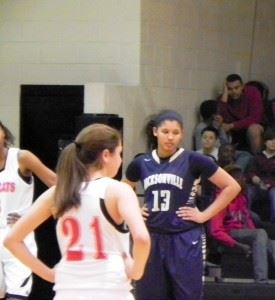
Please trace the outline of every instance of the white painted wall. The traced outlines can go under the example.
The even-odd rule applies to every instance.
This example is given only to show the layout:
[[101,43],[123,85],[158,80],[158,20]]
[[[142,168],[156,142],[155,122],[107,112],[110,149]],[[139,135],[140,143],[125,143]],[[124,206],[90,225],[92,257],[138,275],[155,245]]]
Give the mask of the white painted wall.
[[[142,94],[143,99],[139,99],[144,106],[141,110],[137,111],[136,119],[143,120],[145,116],[163,108],[172,108],[182,113],[185,125],[185,139],[184,146],[189,149],[192,145],[192,133],[197,121],[196,116],[199,105],[203,100],[216,97],[221,90],[224,79],[229,73],[237,72],[241,74],[244,80],[248,78],[251,59],[253,30],[255,6],[255,0],[244,1],[240,0],[173,0],[169,1],[163,0],[141,0],[141,70],[141,86],[145,88]],[[138,140],[134,145],[133,149],[137,149],[140,145]],[[135,133],[135,127],[131,131]]]
[[[244,80],[255,79],[262,79],[268,83],[274,95],[275,71],[271,68],[275,57],[274,43],[275,31],[275,18],[273,12],[275,5],[275,0],[109,0],[1,0],[0,7],[0,118],[18,137],[19,127],[19,97],[21,84],[85,84],[85,112],[117,113],[124,118],[124,156],[126,164],[138,152],[144,151],[144,141],[141,131],[147,116],[164,108],[175,109],[183,114],[186,131],[185,148],[191,148],[191,138],[199,105],[205,99],[215,97],[220,92],[225,76],[233,72],[239,72]],[[93,101],[91,95],[96,95],[97,101]]]
[[257,0],[257,9],[255,15],[255,22],[254,26],[255,30],[253,48],[251,67],[250,75],[250,79],[261,80],[267,84],[269,88],[270,92],[270,98],[275,98],[275,67],[274,69],[275,61],[275,17],[274,12],[275,4],[275,0]]
[[140,0],[134,0],[35,0],[0,0],[0,103],[1,107],[0,118],[14,133],[19,141],[19,106],[20,84],[85,84],[91,82],[116,83],[126,85],[139,84],[140,52]]

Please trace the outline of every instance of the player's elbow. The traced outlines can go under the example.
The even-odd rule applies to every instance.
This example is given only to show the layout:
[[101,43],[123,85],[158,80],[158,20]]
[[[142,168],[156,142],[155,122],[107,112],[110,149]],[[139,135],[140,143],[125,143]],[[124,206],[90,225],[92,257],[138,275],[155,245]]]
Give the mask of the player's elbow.
[[241,188],[240,184],[236,181],[235,180],[233,188],[236,195],[237,195],[241,192]]
[[56,185],[57,181],[57,176],[53,171],[50,176],[48,178],[47,186],[50,187]]
[[4,247],[8,249],[9,251],[13,253],[18,247],[20,243],[17,240],[12,234],[8,233],[6,237],[4,238],[3,243]]
[[11,251],[13,248],[14,243],[14,239],[8,234],[3,241],[3,243],[4,247]]
[[146,230],[145,232],[136,234],[137,235],[133,236],[133,241],[138,245],[143,248],[147,248],[150,249],[151,244],[151,240],[148,232]]

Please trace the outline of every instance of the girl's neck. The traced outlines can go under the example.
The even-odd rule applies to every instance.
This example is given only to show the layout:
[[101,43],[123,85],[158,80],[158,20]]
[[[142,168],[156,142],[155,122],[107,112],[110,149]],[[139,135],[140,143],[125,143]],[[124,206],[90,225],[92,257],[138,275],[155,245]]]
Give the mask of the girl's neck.
[[91,180],[95,180],[100,178],[105,177],[107,176],[106,171],[105,173],[103,169],[96,169],[92,167],[89,170],[89,179]]
[[165,159],[169,158],[175,154],[178,150],[178,149],[177,147],[176,151],[172,152],[168,152],[162,151],[158,149],[156,150],[158,151],[156,151],[159,158],[161,159]]

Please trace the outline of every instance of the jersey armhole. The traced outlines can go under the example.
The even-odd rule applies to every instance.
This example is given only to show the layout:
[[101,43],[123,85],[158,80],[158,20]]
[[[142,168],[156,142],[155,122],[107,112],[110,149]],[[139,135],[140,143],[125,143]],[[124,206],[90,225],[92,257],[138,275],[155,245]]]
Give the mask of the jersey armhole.
[[111,224],[120,232],[123,233],[127,233],[130,231],[124,221],[120,224],[116,224],[116,223],[112,218],[108,212],[103,198],[100,198],[100,207],[102,212],[105,217],[109,222]]
[[19,176],[25,183],[30,184],[32,183],[32,176],[24,176],[21,172],[19,168],[18,169],[18,174]]

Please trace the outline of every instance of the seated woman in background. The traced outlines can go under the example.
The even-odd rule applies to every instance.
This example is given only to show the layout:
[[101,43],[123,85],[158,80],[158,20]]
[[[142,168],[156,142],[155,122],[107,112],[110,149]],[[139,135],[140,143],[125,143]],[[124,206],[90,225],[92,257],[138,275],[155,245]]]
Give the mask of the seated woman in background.
[[241,192],[239,194],[224,210],[210,220],[209,225],[209,231],[211,236],[216,240],[228,247],[241,249],[246,255],[252,255],[254,274],[254,278],[257,283],[268,283],[268,256],[271,257],[273,266],[275,267],[275,241],[269,239],[265,230],[261,228],[257,228],[253,220],[251,212],[249,209],[247,200],[245,178],[239,166],[230,164],[223,168],[234,178],[238,181],[242,188]]

